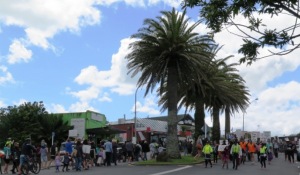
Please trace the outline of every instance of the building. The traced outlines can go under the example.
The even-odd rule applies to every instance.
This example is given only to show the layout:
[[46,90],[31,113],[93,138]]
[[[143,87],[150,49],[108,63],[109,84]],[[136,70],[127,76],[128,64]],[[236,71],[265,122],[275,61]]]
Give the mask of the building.
[[60,113],[56,115],[61,115],[64,122],[68,122],[69,126],[74,126],[73,130],[69,130],[69,137],[71,137],[83,139],[88,139],[97,141],[106,137],[109,135],[117,133],[123,132],[122,130],[118,130],[108,127],[107,124],[108,123],[104,114],[102,114],[88,110],[85,112],[63,113]]
[[[117,138],[122,142],[127,140],[131,140],[134,142],[138,141],[143,140],[150,142],[154,140],[162,142],[166,139],[168,126],[167,120],[167,116],[158,116],[160,117],[136,118],[136,124],[134,119],[127,120],[125,119],[119,119],[118,122],[110,122],[109,125],[113,128],[124,130],[126,130],[126,133],[117,134]],[[192,139],[192,135],[195,129],[194,119],[188,114],[183,115],[178,115],[178,123],[177,127],[179,140]]]
[[242,139],[242,138],[247,140],[250,139],[254,142],[261,141],[268,141],[266,140],[271,139],[271,131],[265,131],[261,132],[257,131],[242,131],[241,129],[237,129],[233,134],[235,134],[237,139]]

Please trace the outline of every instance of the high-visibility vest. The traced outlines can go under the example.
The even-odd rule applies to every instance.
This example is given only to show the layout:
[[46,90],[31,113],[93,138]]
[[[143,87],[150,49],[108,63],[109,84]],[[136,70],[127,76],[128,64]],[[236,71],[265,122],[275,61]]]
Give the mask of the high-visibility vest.
[[248,149],[250,153],[252,153],[256,152],[255,144],[253,143],[248,143]]
[[240,146],[238,145],[232,145],[233,149],[233,151],[231,152],[235,153],[239,153]]
[[213,152],[212,147],[211,146],[207,144],[207,146],[206,144],[203,148],[203,153],[206,154],[211,154],[209,153]]
[[267,148],[268,147],[264,146],[260,148],[260,154],[265,154],[267,149]]

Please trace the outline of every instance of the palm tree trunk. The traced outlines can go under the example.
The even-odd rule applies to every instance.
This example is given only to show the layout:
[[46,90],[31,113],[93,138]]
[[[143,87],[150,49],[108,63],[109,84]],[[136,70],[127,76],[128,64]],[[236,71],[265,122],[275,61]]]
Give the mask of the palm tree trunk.
[[225,111],[225,140],[227,138],[229,133],[230,133],[230,126],[231,128],[230,123],[230,111],[228,106],[226,106]]
[[217,141],[215,142],[219,143],[220,137],[220,127],[219,114],[220,108],[215,106],[213,108],[213,121],[212,136],[212,141]]
[[179,152],[178,139],[177,132],[178,132],[177,128],[178,120],[177,113],[178,93],[178,74],[175,66],[169,66],[168,70],[167,87],[167,95],[168,103],[167,101],[168,111],[168,124],[167,141],[166,150],[170,158],[175,159],[180,159],[181,157],[180,150]]
[[192,154],[195,155],[196,155],[197,152],[196,143],[197,140],[200,135],[203,134],[202,128],[203,128],[205,124],[205,120],[204,104],[205,106],[204,101],[202,97],[200,98],[198,98],[195,103],[195,112],[194,116],[195,122],[195,127],[194,140]]

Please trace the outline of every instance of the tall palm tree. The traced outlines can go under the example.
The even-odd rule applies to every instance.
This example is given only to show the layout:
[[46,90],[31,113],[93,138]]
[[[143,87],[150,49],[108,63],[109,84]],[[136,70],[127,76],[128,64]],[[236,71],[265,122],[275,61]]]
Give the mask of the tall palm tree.
[[[203,48],[208,47],[212,40],[207,36],[199,36],[198,33],[193,32],[196,27],[200,24],[200,20],[192,25],[187,24],[189,19],[185,18],[186,10],[181,14],[173,8],[172,11],[161,11],[162,16],[159,16],[154,19],[144,19],[144,26],[135,34],[131,36],[137,40],[130,44],[131,52],[127,55],[129,72],[134,76],[140,72],[141,76],[138,81],[137,87],[146,86],[145,95],[146,95],[155,88],[158,83],[161,88],[160,95],[166,93],[167,98],[168,120],[167,145],[167,152],[170,158],[181,158],[178,146],[177,127],[177,111],[178,113],[177,105],[179,100],[178,93],[178,89],[183,83],[191,81],[190,76],[194,74],[198,76],[202,75],[201,69],[198,69],[199,65],[209,61],[209,53],[203,52]],[[165,88],[162,87],[166,84]]]
[[[245,82],[241,76],[237,74],[237,70],[234,66],[238,65],[234,63],[232,64],[225,64],[229,57],[226,58],[222,59],[216,61],[216,68],[213,76],[219,77],[218,80],[220,81],[216,81],[214,85],[215,89],[210,92],[210,97],[207,106],[211,113],[213,120],[213,127],[212,131],[213,139],[217,141],[220,139],[220,125],[219,118],[220,112],[223,112],[226,108],[228,113],[240,110],[244,111],[248,104],[249,98],[248,100],[249,93],[247,89],[244,84]],[[228,114],[227,112],[227,118]]]

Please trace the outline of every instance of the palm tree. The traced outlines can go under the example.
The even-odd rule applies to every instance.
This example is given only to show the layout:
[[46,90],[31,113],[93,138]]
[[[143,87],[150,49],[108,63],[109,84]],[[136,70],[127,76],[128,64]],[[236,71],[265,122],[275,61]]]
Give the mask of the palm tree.
[[49,114],[46,116],[42,117],[39,121],[40,125],[43,126],[40,130],[40,131],[37,135],[38,140],[42,140],[43,139],[50,145],[52,138],[52,132],[55,132],[55,141],[59,143],[61,143],[67,139],[66,136],[68,136],[69,129],[70,130],[74,128],[74,126],[69,126],[68,121],[64,122],[61,114]]
[[[213,127],[212,131],[213,139],[217,141],[220,139],[220,125],[219,118],[220,112],[222,112],[228,107],[226,111],[230,113],[236,111],[240,110],[244,111],[248,103],[248,99],[249,93],[247,89],[244,84],[245,82],[240,75],[236,73],[237,69],[233,67],[237,65],[236,63],[231,64],[226,64],[226,61],[231,57],[227,57],[227,58],[216,60],[216,67],[215,72],[212,72],[215,77],[218,77],[218,81],[215,81],[214,87],[215,89],[209,93],[209,100],[207,106],[211,113],[213,120]],[[228,116],[228,113],[226,115]],[[227,117],[227,123],[228,119]]]
[[[213,41],[207,36],[199,36],[198,33],[193,32],[196,27],[200,24],[200,20],[192,25],[187,24],[189,19],[185,18],[186,10],[181,14],[173,8],[172,11],[161,11],[162,16],[158,16],[156,19],[145,19],[144,22],[145,27],[139,29],[138,33],[131,36],[137,40],[130,44],[131,52],[127,55],[129,72],[134,76],[138,73],[142,73],[137,83],[137,87],[146,86],[145,95],[147,95],[149,91],[153,91],[158,83],[161,88],[160,95],[166,93],[167,100],[168,118],[167,147],[167,153],[170,158],[181,158],[178,146],[177,127],[177,105],[179,100],[178,93],[178,87],[182,86],[183,83],[191,81],[190,79],[191,75],[202,76],[201,69],[198,69],[199,65],[209,61],[209,53],[203,52],[204,48],[209,46]],[[167,87],[163,88],[164,84]]]

